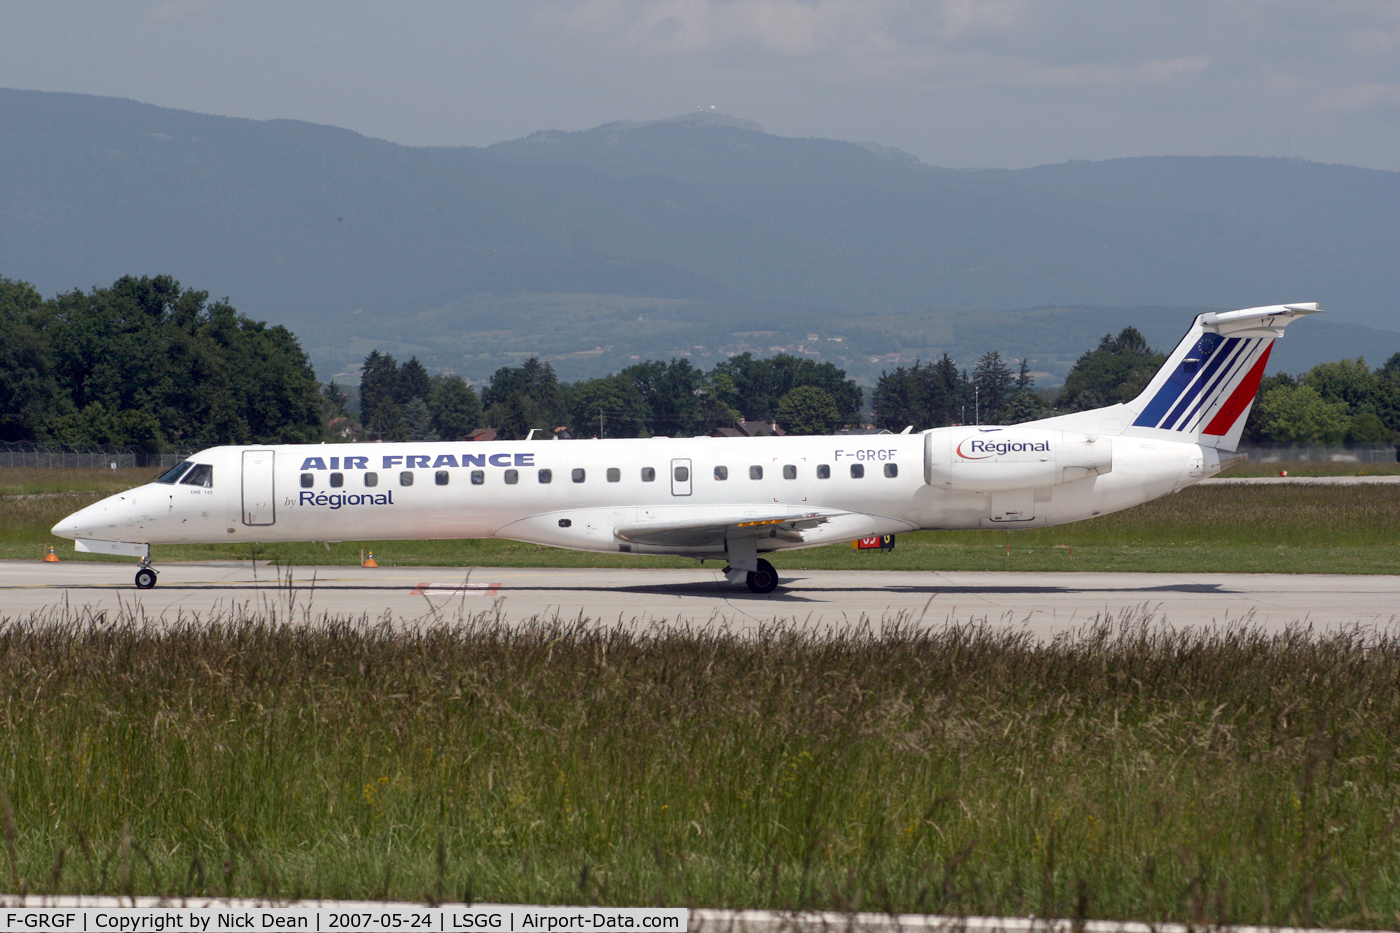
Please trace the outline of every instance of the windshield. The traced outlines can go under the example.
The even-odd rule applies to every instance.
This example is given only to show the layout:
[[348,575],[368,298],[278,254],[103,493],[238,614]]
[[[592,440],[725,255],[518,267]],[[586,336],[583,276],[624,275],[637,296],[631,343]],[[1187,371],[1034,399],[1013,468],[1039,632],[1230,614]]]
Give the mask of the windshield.
[[207,464],[196,464],[180,481],[180,485],[190,485],[208,487],[212,487],[212,466]]
[[179,464],[157,478],[152,482],[164,484],[174,484],[184,472],[193,465],[191,461],[186,461]]

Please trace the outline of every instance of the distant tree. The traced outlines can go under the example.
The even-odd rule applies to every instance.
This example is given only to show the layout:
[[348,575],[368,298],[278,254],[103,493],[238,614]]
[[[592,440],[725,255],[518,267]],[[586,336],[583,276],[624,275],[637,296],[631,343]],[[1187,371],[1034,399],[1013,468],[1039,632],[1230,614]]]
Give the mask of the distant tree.
[[1140,394],[1166,360],[1166,356],[1151,349],[1141,334],[1135,328],[1127,327],[1116,336],[1105,335],[1096,349],[1082,354],[1070,371],[1055,406],[1062,411],[1080,411],[1128,401]]
[[727,407],[735,404],[746,417],[756,420],[771,420],[775,417],[778,404],[787,393],[799,386],[814,386],[825,390],[836,404],[843,424],[857,421],[863,398],[863,392],[853,379],[847,379],[845,372],[830,362],[817,362],[781,353],[767,359],[758,359],[746,352],[716,365],[711,372],[711,381],[717,376],[727,376],[734,386],[735,399],[721,398],[720,402]]
[[1276,443],[1310,443],[1337,444],[1343,440],[1352,421],[1344,402],[1324,400],[1311,386],[1297,386],[1277,386],[1258,399],[1260,414],[1260,433],[1264,439]]
[[1380,377],[1371,371],[1363,357],[1318,364],[1302,376],[1302,384],[1315,390],[1322,398],[1343,403],[1353,415],[1365,411],[1374,411],[1380,386]]
[[347,410],[348,397],[344,390],[333,381],[323,385],[321,393],[323,404],[323,415],[326,420],[346,416]]
[[929,427],[951,425],[965,420],[964,411],[970,390],[969,381],[965,372],[959,370],[950,356],[945,352],[939,360],[931,366],[925,368],[924,378],[927,418],[926,423]]
[[1345,438],[1346,442],[1366,444],[1385,444],[1392,443],[1396,436],[1394,432],[1387,428],[1379,416],[1374,411],[1365,411],[1354,416],[1348,426]]
[[524,425],[524,431],[517,436],[524,437],[530,428],[538,428],[547,432],[566,423],[568,416],[562,391],[551,364],[532,355],[521,367],[501,367],[493,376],[481,399],[487,421],[504,436],[514,436]]
[[979,358],[972,377],[975,394],[974,404],[978,407],[977,416],[983,424],[1002,424],[1003,410],[1009,400],[1015,378],[998,351],[989,351]]
[[53,363],[46,343],[31,324],[43,305],[42,296],[28,284],[0,277],[0,440],[46,440],[50,434],[51,418],[61,407],[59,385],[53,374]]
[[576,436],[585,437],[593,436],[618,438],[639,436],[647,430],[650,420],[650,411],[636,386],[621,376],[616,375],[580,382],[572,386],[569,398],[571,428]]
[[421,397],[413,396],[403,407],[403,419],[408,441],[416,441],[435,442],[441,439],[434,428],[432,415],[428,405]]
[[872,392],[871,398],[873,423],[878,427],[896,432],[909,425],[922,429],[928,425],[928,409],[921,363],[916,362],[912,369],[897,367],[893,372],[883,371]]
[[374,349],[365,359],[361,373],[360,390],[360,420],[371,433],[377,433],[374,425],[383,421],[376,418],[378,408],[385,403],[398,403],[399,367],[392,356]]
[[480,401],[474,388],[461,377],[454,375],[434,376],[432,389],[428,400],[435,430],[444,440],[462,440],[472,431],[481,425],[483,415]]
[[830,394],[818,386],[806,385],[796,387],[786,394],[780,402],[777,411],[777,422],[788,434],[809,435],[832,435],[842,423],[840,412]]
[[149,412],[138,410],[113,411],[108,409],[99,401],[93,401],[80,410],[70,412],[56,418],[53,427],[53,437],[61,443],[79,446],[94,445],[128,446],[149,450],[158,449],[162,443],[161,426],[157,418]]
[[375,406],[370,420],[364,426],[371,436],[379,440],[391,442],[402,442],[410,439],[410,428],[403,409],[393,399],[385,399]]
[[1052,413],[1045,408],[1036,392],[1033,379],[1030,375],[1027,359],[1022,359],[1014,386],[1002,412],[1002,424],[1018,424],[1046,417]]
[[82,412],[98,402],[90,417],[65,422],[70,436],[76,425],[86,424],[103,434],[101,413],[129,427],[146,423],[144,418],[126,418],[124,413],[141,412],[154,418],[159,430],[152,433],[133,428],[126,432],[185,446],[231,443],[310,442],[322,437],[321,399],[310,363],[287,328],[251,321],[224,302],[207,303],[207,293],[183,288],[171,276],[125,277],[117,280],[111,287],[62,294],[44,304],[32,318],[32,326],[49,349],[64,411]]
[[494,426],[502,439],[526,439],[532,429],[547,434],[550,430],[547,419],[541,414],[539,405],[532,397],[522,392],[518,392],[492,407],[488,413],[494,418]]
[[406,407],[413,398],[418,398],[427,403],[432,391],[432,382],[427,370],[414,356],[400,367],[395,387],[395,400],[402,406]]

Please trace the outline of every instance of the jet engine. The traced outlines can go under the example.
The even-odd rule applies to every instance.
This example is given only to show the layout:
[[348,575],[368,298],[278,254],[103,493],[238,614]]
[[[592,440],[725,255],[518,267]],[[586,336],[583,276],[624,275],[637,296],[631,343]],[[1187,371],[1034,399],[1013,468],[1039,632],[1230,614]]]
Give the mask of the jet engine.
[[1108,437],[1032,427],[965,427],[934,429],[925,433],[925,480],[931,486],[978,492],[996,492],[1058,485],[1108,473],[1112,470],[1112,441]]

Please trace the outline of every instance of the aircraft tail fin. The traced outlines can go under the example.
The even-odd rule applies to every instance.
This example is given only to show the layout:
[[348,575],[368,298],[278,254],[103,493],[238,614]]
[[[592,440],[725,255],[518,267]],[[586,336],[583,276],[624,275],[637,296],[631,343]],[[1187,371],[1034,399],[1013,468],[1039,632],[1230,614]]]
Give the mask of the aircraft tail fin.
[[1129,403],[1056,417],[1041,422],[1094,434],[1116,434],[1189,441],[1231,452],[1236,450],[1266,366],[1275,339],[1284,335],[1284,328],[1299,317],[1321,311],[1317,303],[1298,303],[1198,315],[1190,328],[1145,389]]
[[1126,406],[1136,414],[1124,434],[1154,434],[1164,432],[1226,451],[1236,450],[1276,338],[1283,336],[1285,327],[1298,317],[1320,311],[1318,303],[1301,303],[1198,315],[1191,328],[1143,392]]

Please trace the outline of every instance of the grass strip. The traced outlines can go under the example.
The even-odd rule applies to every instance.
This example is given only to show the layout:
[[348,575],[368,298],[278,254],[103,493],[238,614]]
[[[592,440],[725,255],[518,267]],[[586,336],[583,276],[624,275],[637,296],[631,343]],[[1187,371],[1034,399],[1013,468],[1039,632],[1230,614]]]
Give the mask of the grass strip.
[[505,627],[486,615],[410,632],[364,619],[230,616],[165,624],[68,612],[0,621],[0,784],[6,807],[4,873],[12,890],[33,893],[218,895],[902,911],[1269,925],[1392,926],[1400,909],[1400,639],[1395,634],[1172,630],[1145,616],[1101,619],[1075,635],[1037,645],[1025,633],[982,623],[922,630],[906,619],[817,633],[778,623],[748,635],[658,624],[645,631],[555,620]]

